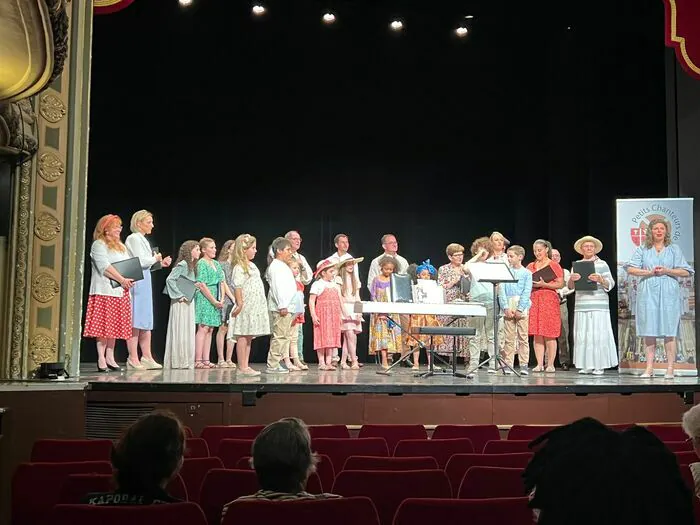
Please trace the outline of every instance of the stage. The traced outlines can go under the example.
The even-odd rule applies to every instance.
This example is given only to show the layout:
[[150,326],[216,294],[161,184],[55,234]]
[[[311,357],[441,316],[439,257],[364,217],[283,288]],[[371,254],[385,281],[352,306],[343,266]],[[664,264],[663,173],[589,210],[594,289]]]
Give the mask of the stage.
[[[481,369],[472,380],[446,375],[420,378],[409,368],[397,368],[389,375],[377,374],[377,365],[369,364],[359,370],[318,371],[313,364],[308,371],[272,375],[264,373],[254,378],[239,375],[232,369],[163,370],[96,373],[92,365],[83,367],[78,381],[86,384],[86,433],[94,437],[115,435],[120,424],[142,412],[156,408],[168,408],[179,414],[195,432],[209,424],[262,424],[290,415],[301,417],[310,424],[417,423],[428,425],[439,424],[558,424],[585,416],[595,417],[607,423],[641,423],[664,422],[675,423],[700,391],[700,380],[696,377],[683,377],[667,380],[660,376],[649,380],[607,371],[603,376],[581,375],[573,371],[550,374],[539,373],[521,377],[489,374]],[[265,365],[257,364],[255,368],[262,371]]]

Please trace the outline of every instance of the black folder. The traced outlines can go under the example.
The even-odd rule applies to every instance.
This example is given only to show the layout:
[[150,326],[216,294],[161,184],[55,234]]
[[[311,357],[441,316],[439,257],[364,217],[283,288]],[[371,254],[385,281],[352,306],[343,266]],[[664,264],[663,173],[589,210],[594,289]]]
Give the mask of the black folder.
[[537,282],[541,279],[546,283],[552,282],[557,279],[557,276],[551,267],[552,266],[548,265],[543,268],[533,273],[532,277],[533,283]]
[[[137,256],[132,258],[112,263],[112,265],[124,278],[136,281],[142,280],[144,277],[139,258]],[[118,282],[110,278],[110,283],[113,289],[121,286]]]
[[392,302],[411,303],[413,302],[411,282],[410,276],[402,274],[393,274],[392,272],[390,279],[390,289]]
[[188,302],[192,302],[198,287],[195,286],[195,282],[184,275],[182,275],[177,278],[176,282],[177,288],[181,291]]
[[[150,271],[153,272],[162,269],[162,265],[160,261],[156,261],[150,268]],[[153,247],[152,248],[152,252],[153,254],[158,253],[160,252],[159,247],[155,246]]]
[[579,291],[593,291],[597,289],[598,283],[589,280],[589,276],[595,272],[595,265],[593,261],[575,261],[573,264],[573,272],[581,275],[580,279],[574,283],[575,289]]

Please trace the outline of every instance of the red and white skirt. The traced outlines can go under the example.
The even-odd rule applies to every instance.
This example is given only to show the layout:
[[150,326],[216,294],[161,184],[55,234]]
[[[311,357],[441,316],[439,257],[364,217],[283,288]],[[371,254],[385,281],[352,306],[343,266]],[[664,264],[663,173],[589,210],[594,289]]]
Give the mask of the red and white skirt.
[[121,297],[98,295],[89,295],[83,334],[84,337],[128,339],[132,334],[132,313],[130,295],[127,291]]

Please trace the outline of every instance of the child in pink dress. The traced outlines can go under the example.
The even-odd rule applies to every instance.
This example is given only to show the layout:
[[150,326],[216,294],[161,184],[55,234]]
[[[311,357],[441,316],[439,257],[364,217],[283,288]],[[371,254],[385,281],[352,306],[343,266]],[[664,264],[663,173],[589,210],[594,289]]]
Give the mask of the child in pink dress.
[[319,362],[319,370],[336,370],[332,363],[332,350],[341,347],[341,335],[342,303],[339,288],[335,281],[337,273],[337,264],[329,260],[323,260],[318,263],[314,276],[317,280],[312,285],[310,290],[309,307],[313,323],[314,347],[317,353]]
[[[361,301],[359,293],[361,284],[355,270],[356,265],[365,259],[348,257],[340,260],[338,274],[336,281],[340,288],[343,309],[342,316],[342,354],[340,362],[341,369],[352,369],[356,370],[360,368],[356,352],[357,342],[357,334],[362,333],[362,314],[353,312],[355,303]],[[346,364],[349,356],[351,365]]]

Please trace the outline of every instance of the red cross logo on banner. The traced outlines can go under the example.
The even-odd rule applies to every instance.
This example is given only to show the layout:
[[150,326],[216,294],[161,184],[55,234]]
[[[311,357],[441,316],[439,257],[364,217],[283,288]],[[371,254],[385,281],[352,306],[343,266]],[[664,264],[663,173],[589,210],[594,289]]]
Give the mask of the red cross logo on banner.
[[646,236],[646,226],[647,225],[643,224],[638,227],[630,229],[630,233],[631,239],[635,246],[639,246],[643,244],[645,240]]

